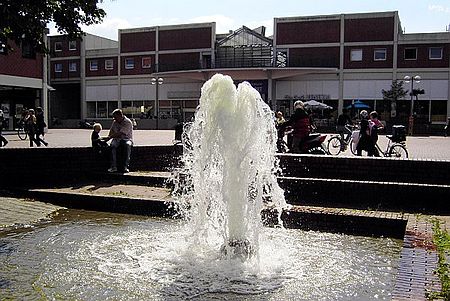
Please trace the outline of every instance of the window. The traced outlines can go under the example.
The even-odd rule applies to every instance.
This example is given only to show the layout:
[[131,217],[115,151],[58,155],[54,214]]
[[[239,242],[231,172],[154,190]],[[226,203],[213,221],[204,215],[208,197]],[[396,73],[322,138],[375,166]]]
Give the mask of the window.
[[416,60],[417,58],[417,48],[405,48],[404,53],[404,59],[407,60]]
[[151,66],[152,61],[151,57],[143,57],[142,60],[142,68],[150,68]]
[[62,42],[55,42],[54,47],[54,51],[57,52],[61,52],[62,50]]
[[352,49],[350,55],[350,60],[353,61],[362,61],[362,49]]
[[386,48],[381,48],[379,49],[374,49],[374,61],[384,61],[386,60],[387,52]]
[[96,60],[91,60],[90,63],[90,71],[97,71],[98,69],[98,61]]
[[55,66],[55,72],[57,73],[61,73],[63,69],[63,67],[62,63],[56,63]]
[[34,48],[31,43],[24,41],[22,41],[21,45],[22,53],[22,57],[25,58],[29,58],[34,59],[36,58],[36,54]]
[[106,59],[105,62],[105,70],[113,70],[114,66],[114,62],[113,59]]
[[77,70],[77,63],[75,62],[70,62],[69,65],[69,72],[76,72]]
[[429,50],[429,59],[432,60],[438,60],[442,59],[443,55],[443,48],[441,47],[430,47]]
[[125,61],[125,69],[134,69],[134,58],[126,58]]
[[69,50],[72,51],[77,49],[77,42],[75,41],[69,41]]
[[118,102],[116,101],[97,101],[99,102],[93,101],[88,101],[87,104],[87,118],[105,118],[109,119],[112,115],[112,111],[118,108]]

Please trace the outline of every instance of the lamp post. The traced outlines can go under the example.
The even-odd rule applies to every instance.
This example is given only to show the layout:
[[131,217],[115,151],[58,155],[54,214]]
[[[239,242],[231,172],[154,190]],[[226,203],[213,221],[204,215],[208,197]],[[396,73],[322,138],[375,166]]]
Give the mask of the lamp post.
[[411,106],[409,120],[409,135],[412,135],[413,133],[414,117],[414,92],[413,94],[414,88],[414,82],[419,83],[420,83],[421,79],[422,78],[418,75],[414,75],[416,76],[406,76],[404,77],[404,81],[407,83],[411,83],[411,88],[410,92],[411,100]]
[[155,85],[155,104],[156,122],[156,129],[159,129],[159,85],[162,85],[164,80],[163,78],[159,77],[152,77],[151,80],[151,84],[154,85]]

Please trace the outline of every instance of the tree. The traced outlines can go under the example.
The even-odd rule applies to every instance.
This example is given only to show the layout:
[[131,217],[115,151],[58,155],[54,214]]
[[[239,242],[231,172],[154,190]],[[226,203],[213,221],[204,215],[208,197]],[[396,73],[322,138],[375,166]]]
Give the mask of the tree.
[[23,41],[30,45],[38,52],[45,52],[49,50],[45,47],[44,35],[48,23],[53,22],[55,23],[59,33],[67,34],[70,39],[75,39],[80,38],[84,35],[79,25],[90,25],[100,23],[106,15],[105,11],[97,6],[102,0],[0,0],[0,48],[5,48],[12,49],[10,41],[14,41],[19,46]]
[[392,80],[391,88],[390,90],[386,90],[382,89],[382,91],[383,99],[391,102],[391,117],[396,117],[396,103],[398,99],[403,98],[406,96],[408,91],[405,91],[403,87],[403,81]]

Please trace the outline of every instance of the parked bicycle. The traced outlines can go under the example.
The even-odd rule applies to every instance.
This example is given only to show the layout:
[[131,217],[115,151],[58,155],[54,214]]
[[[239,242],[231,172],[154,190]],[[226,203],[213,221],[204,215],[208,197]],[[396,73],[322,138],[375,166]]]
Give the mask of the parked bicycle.
[[394,125],[392,128],[392,135],[385,135],[388,139],[388,143],[385,151],[382,151],[378,143],[375,146],[382,156],[386,157],[403,158],[408,158],[409,155],[406,146],[406,128],[402,125]]
[[[345,125],[347,132],[342,135],[337,135],[329,139],[327,147],[329,155],[338,155],[342,152],[345,152],[349,145],[351,151],[355,156],[356,154],[356,145],[354,145],[354,142],[352,137],[352,133],[356,128],[355,126],[346,124],[348,125]],[[347,136],[344,135],[347,134]]]
[[25,125],[25,121],[22,119],[20,119],[17,124],[17,132],[19,139],[24,140],[26,140],[28,136],[28,132]]

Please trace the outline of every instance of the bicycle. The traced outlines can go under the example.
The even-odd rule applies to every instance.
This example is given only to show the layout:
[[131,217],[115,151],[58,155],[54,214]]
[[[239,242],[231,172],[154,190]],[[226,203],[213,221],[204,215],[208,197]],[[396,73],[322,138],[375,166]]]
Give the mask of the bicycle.
[[385,135],[388,139],[388,143],[387,143],[385,152],[382,150],[378,143],[375,144],[375,148],[379,154],[374,154],[377,156],[392,157],[397,158],[408,158],[409,156],[408,151],[406,145],[406,130],[405,126],[401,125],[392,125],[392,135]]
[[28,136],[28,132],[25,126],[25,122],[22,120],[21,120],[18,122],[17,133],[20,140],[26,140]]
[[337,135],[329,139],[327,147],[328,151],[329,154],[337,156],[338,155],[342,152],[346,151],[347,148],[350,144],[350,149],[352,153],[352,154],[356,155],[356,147],[353,140],[352,135],[353,130],[357,127],[349,125],[348,125],[344,125],[347,131],[347,135],[344,139],[341,135]]
[[400,139],[399,141],[399,138],[393,135],[385,135],[388,139],[388,143],[384,152],[378,144],[377,142],[375,145],[376,149],[385,157],[403,158],[408,158],[409,155],[406,146],[406,139]]

